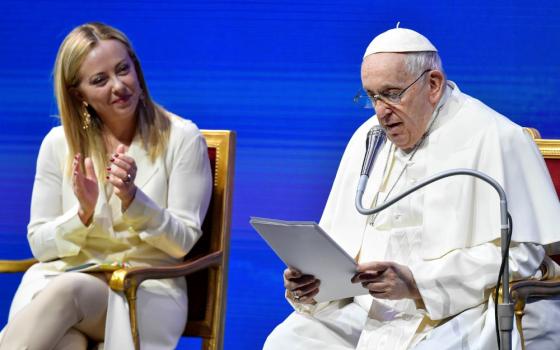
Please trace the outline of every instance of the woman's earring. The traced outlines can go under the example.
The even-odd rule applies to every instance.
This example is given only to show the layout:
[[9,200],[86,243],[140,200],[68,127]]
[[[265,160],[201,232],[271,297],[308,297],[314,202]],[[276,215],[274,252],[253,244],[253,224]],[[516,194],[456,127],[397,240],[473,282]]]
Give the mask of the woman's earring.
[[81,110],[82,118],[82,126],[83,130],[87,130],[90,127],[91,123],[91,116],[88,110],[88,104],[86,101],[82,101],[82,112]]

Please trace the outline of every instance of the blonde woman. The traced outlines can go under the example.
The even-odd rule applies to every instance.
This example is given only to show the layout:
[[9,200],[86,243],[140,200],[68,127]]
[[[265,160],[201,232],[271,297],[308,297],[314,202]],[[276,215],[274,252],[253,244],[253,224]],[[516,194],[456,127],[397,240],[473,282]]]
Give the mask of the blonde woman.
[[[54,85],[62,126],[53,128],[44,139],[39,153],[32,199],[28,238],[33,255],[40,261],[26,272],[12,304],[8,323],[2,332],[0,349],[85,349],[102,342],[107,350],[133,349],[126,302],[123,296],[108,289],[106,275],[95,268],[101,264],[142,266],[175,264],[183,258],[201,235],[201,225],[207,209],[211,193],[211,173],[204,138],[192,122],[178,118],[154,103],[150,97],[138,59],[125,35],[112,27],[98,23],[87,23],[76,28],[64,39],[57,56],[54,71]],[[147,281],[139,288],[139,330],[142,349],[174,349],[186,322],[187,306],[186,286],[183,279]]]

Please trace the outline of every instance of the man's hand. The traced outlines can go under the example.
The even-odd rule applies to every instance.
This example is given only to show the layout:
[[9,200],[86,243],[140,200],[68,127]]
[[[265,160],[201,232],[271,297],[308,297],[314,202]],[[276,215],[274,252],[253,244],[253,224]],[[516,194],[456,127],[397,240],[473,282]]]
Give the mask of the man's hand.
[[359,265],[357,274],[352,277],[352,283],[361,283],[364,288],[368,289],[370,294],[376,298],[395,300],[407,298],[417,300],[421,300],[421,296],[411,271],[407,266],[402,265],[392,262],[367,262]]
[[288,295],[293,301],[306,304],[315,304],[316,302],[313,298],[319,291],[320,281],[313,276],[314,275],[303,274],[298,270],[289,266],[288,268],[284,270],[284,285],[288,293]]

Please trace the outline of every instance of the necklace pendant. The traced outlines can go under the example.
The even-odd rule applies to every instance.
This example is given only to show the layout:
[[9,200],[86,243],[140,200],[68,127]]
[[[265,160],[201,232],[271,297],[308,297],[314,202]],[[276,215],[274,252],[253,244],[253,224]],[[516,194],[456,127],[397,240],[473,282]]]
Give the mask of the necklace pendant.
[[373,227],[375,223],[376,219],[378,215],[379,214],[372,214],[374,215],[370,215],[368,219],[368,223],[367,224]]

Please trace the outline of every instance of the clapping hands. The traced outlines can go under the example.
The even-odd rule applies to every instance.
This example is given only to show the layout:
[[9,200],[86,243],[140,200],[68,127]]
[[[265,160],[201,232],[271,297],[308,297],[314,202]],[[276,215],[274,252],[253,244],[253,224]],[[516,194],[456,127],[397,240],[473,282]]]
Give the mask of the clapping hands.
[[137,188],[134,183],[137,172],[137,167],[134,159],[131,157],[125,154],[125,147],[121,144],[117,148],[110,161],[111,165],[107,169],[107,179],[114,187],[114,192],[121,200],[123,213],[126,210],[134,198],[136,193]]
[[72,169],[73,191],[79,202],[79,207],[78,214],[83,224],[88,226],[91,221],[97,201],[99,193],[98,181],[92,160],[88,157],[83,160],[84,167],[82,168],[80,164],[82,163],[82,155],[79,153],[75,155],[72,165]]
[[[89,156],[83,159],[83,169],[81,165],[83,156],[79,153],[75,155],[72,165],[72,169],[73,191],[79,203],[78,214],[84,225],[89,225],[91,221],[99,195],[99,189],[98,180],[92,160]],[[117,148],[110,160],[110,164],[107,168],[107,181],[113,185],[115,195],[119,197],[121,201],[121,208],[123,212],[127,209],[134,198],[137,190],[134,182],[137,172],[135,160],[131,157],[125,154],[125,146],[121,144]]]

